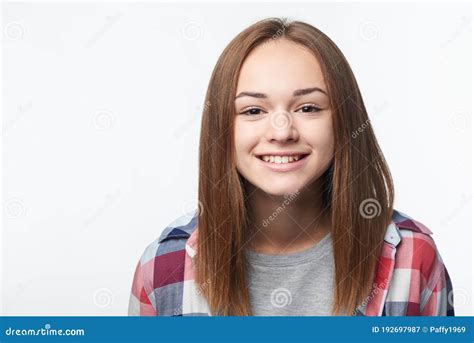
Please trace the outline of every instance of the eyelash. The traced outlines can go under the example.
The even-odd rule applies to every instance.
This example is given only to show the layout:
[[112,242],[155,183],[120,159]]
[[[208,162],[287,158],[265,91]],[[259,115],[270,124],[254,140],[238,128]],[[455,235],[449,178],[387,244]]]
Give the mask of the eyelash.
[[[311,112],[300,112],[303,113],[316,113],[321,111],[322,109],[319,107],[313,104],[306,104],[300,107],[300,109],[301,109],[305,107],[309,107],[315,109]],[[262,111],[260,108],[256,107],[251,107],[242,112],[239,113],[241,114],[245,114],[253,116],[256,115],[260,115],[258,114],[247,114],[249,111],[254,110],[258,110]]]

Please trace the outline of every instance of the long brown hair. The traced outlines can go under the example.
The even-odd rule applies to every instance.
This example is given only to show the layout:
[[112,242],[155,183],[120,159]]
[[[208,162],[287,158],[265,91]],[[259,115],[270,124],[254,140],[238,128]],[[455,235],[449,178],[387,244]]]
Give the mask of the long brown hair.
[[393,183],[389,170],[372,130],[359,88],[349,65],[342,53],[329,37],[315,27],[300,21],[289,22],[285,19],[269,18],[255,23],[236,36],[222,52],[213,71],[207,91],[202,120],[199,153],[199,184],[198,197],[201,208],[198,220],[198,237],[197,254],[195,258],[197,284],[207,284],[202,293],[214,315],[252,315],[246,281],[246,263],[243,249],[247,243],[250,223],[244,181],[236,169],[233,126],[235,113],[234,99],[240,70],[245,58],[254,48],[271,40],[283,38],[303,45],[312,52],[320,63],[328,89],[333,120],[335,147],[333,162],[324,176],[328,185],[326,203],[331,218],[335,269],[333,314],[349,314],[366,299],[372,288],[385,231],[391,220],[394,194]]

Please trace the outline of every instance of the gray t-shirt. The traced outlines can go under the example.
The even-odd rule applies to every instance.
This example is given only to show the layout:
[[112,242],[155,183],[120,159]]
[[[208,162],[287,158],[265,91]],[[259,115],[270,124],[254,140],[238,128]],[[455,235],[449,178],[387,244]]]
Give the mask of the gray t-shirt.
[[331,233],[328,233],[324,238],[311,247],[300,252],[283,255],[275,255],[259,253],[244,248],[244,252],[248,262],[247,280],[252,311],[254,316],[330,316],[333,296],[334,266]]

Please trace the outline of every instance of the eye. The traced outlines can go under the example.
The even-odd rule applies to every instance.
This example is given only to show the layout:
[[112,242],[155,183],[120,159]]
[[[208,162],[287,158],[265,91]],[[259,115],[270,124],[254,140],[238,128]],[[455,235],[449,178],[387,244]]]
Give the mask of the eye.
[[318,112],[322,110],[321,108],[315,105],[309,104],[303,106],[298,110],[295,112],[300,112],[298,111],[302,110],[302,113],[314,113]]
[[255,107],[251,107],[242,112],[240,112],[240,114],[255,115],[263,114],[260,112],[264,111],[259,108]]

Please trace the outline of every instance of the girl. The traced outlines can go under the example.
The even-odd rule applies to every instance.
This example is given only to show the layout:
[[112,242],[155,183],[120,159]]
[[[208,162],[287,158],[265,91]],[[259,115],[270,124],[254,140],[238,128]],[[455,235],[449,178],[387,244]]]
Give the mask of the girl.
[[169,225],[157,240],[148,245],[136,267],[129,304],[129,315],[371,315],[454,315],[452,287],[450,278],[428,229],[423,224],[393,209],[394,191],[390,173],[371,126],[356,80],[346,59],[329,37],[309,24],[270,18],[253,24],[233,39],[220,56],[209,83],[202,120],[199,163],[199,209],[190,217],[185,215]]

